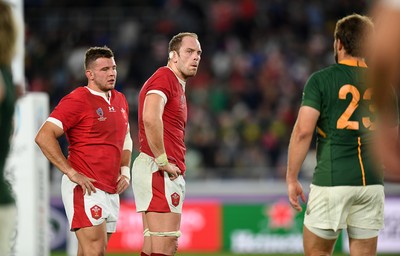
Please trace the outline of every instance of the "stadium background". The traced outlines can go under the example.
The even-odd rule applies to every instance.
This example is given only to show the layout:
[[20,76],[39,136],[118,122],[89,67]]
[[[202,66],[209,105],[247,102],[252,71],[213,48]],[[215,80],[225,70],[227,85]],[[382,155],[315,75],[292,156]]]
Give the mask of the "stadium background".
[[[134,157],[138,152],[137,133],[137,96],[143,82],[158,67],[166,64],[168,40],[175,34],[182,31],[197,32],[203,51],[198,75],[189,81],[187,91],[189,118],[186,139],[188,148],[187,157],[187,201],[184,210],[180,251],[185,252],[212,252],[259,253],[278,252],[285,254],[301,251],[301,214],[296,214],[287,203],[284,179],[288,141],[301,99],[301,91],[309,75],[314,71],[333,63],[332,34],[337,19],[351,13],[367,14],[370,1],[241,0],[113,0],[68,0],[24,0],[25,38],[25,65],[26,87],[28,92],[46,92],[49,96],[50,112],[61,98],[73,89],[86,83],[83,70],[83,55],[88,46],[106,45],[113,49],[118,67],[117,88],[126,95],[130,106],[130,122],[135,143]],[[134,212],[133,194],[130,190],[122,195],[123,201],[118,232],[110,243],[110,251],[139,252],[141,231],[140,216]],[[60,198],[60,172],[50,166],[50,246],[52,251],[67,251],[68,229]],[[400,208],[399,190],[397,184],[388,184],[386,192],[388,196],[386,229],[381,233],[380,250],[399,253],[400,219],[397,213]],[[308,189],[315,154],[311,151],[301,173],[303,186]],[[338,242],[337,251],[346,250],[346,245]],[[60,141],[66,154],[67,146],[63,137]]]

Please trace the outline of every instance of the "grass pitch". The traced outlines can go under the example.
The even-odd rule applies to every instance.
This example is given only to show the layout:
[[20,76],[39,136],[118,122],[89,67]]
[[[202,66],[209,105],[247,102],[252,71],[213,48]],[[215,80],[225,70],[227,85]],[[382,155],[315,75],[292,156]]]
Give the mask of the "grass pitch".
[[[238,254],[226,252],[220,252],[216,253],[179,253],[175,256],[286,256],[284,255],[293,256],[301,256],[304,254]],[[111,254],[106,254],[109,256],[137,256],[141,254],[137,253],[122,253],[118,254],[115,253]],[[53,252],[52,251],[51,256],[67,256],[66,252]],[[346,256],[349,254],[336,253],[332,255],[335,256]],[[393,256],[397,254],[395,254],[377,254],[380,256]]]

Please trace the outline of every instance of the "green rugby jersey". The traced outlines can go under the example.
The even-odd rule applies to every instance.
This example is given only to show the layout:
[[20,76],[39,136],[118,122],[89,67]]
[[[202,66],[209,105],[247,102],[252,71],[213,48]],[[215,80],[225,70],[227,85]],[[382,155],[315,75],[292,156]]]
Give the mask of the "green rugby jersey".
[[331,66],[312,74],[306,84],[303,93],[302,106],[308,106],[316,109],[321,113],[317,123],[317,164],[314,171],[312,183],[319,186],[359,186],[377,184],[383,184],[383,175],[379,165],[374,162],[372,152],[370,152],[372,131],[374,130],[374,116],[371,98],[371,88],[367,88],[365,79],[366,63],[348,60]]
[[0,66],[0,78],[5,86],[4,96],[0,104],[0,167],[0,204],[8,204],[16,202],[13,197],[11,188],[8,182],[4,178],[4,173],[5,163],[7,156],[9,152],[12,132],[13,121],[13,116],[15,105],[16,96],[15,95],[15,86],[13,85],[11,71],[8,67]]

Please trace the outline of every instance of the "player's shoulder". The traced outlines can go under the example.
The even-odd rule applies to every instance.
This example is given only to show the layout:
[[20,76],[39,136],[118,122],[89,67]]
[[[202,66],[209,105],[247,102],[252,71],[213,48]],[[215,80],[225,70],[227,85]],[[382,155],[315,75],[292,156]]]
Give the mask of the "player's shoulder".
[[65,111],[68,109],[75,108],[84,108],[88,101],[87,98],[87,94],[88,90],[84,87],[82,86],[75,89],[63,97],[58,104],[57,110],[58,109]]
[[63,98],[66,99],[83,100],[87,97],[85,96],[88,95],[88,89],[83,86],[80,86],[72,91]]
[[177,82],[177,79],[175,75],[171,69],[166,66],[157,69],[153,74],[145,83],[143,87],[144,90],[154,87],[167,87],[174,78]]
[[313,73],[317,76],[322,76],[333,73],[337,72],[341,69],[339,69],[339,65],[335,64],[331,64],[333,65],[330,65],[319,70]]
[[329,80],[334,76],[341,72],[337,64],[332,64],[334,65],[331,65],[321,69],[314,72],[310,75],[309,81],[320,81]]
[[72,95],[79,95],[86,94],[88,91],[87,87],[86,89],[85,86],[80,86],[74,89],[74,90],[69,93]]
[[121,92],[116,89],[114,89],[110,92],[116,97],[123,98],[125,98],[125,95]]
[[159,68],[158,68],[153,75],[154,79],[169,79],[175,77],[175,76],[172,70],[166,66],[164,66]]

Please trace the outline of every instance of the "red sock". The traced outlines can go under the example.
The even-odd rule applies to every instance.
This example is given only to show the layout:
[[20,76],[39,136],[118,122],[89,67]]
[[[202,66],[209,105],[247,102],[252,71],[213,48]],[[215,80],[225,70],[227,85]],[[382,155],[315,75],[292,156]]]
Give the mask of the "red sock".
[[140,256],[151,256],[143,252],[141,252]]
[[159,253],[151,253],[151,255],[149,256],[169,256],[164,254]]

